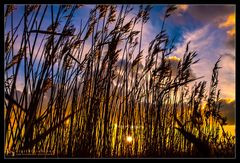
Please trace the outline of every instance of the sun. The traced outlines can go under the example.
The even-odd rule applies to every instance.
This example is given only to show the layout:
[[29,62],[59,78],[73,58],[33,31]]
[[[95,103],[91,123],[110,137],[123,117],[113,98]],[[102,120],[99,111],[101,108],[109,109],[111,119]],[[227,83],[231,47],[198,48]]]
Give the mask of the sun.
[[131,143],[133,139],[131,136],[127,136],[127,142]]

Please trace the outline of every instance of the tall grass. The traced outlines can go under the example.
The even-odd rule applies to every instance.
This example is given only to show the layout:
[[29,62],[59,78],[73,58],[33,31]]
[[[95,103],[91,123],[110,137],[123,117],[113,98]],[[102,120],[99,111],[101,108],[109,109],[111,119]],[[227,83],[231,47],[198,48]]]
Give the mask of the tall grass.
[[[10,23],[10,28],[5,28],[5,51],[4,55],[5,71],[5,96],[4,107],[5,129],[4,135],[5,139],[4,149],[6,156],[31,156],[38,157],[42,156],[57,157],[234,157],[235,141],[233,136],[223,130],[227,120],[221,113],[220,90],[217,90],[220,58],[216,63],[213,70],[209,93],[207,94],[205,81],[199,81],[200,77],[192,77],[191,72],[191,66],[198,63],[196,51],[190,51],[190,44],[186,44],[186,50],[178,64],[176,75],[173,75],[173,71],[169,57],[174,52],[174,40],[170,39],[166,31],[165,23],[177,6],[172,5],[167,8],[159,34],[149,43],[148,49],[142,49],[142,45],[144,25],[148,22],[151,6],[139,6],[138,12],[126,23],[127,18],[133,11],[133,5],[96,5],[90,12],[85,25],[81,19],[77,25],[72,23],[74,15],[83,5],[59,5],[56,11],[53,5],[27,5],[23,6],[7,5],[5,9],[5,25]],[[14,18],[16,8],[24,8],[24,13],[20,19]],[[51,16],[51,23],[48,28],[43,25],[47,13]],[[17,91],[17,84],[21,76],[23,80],[23,87],[21,92]],[[140,25],[140,31],[135,30],[136,25]],[[190,89],[189,84],[195,82],[194,86]],[[90,42],[90,48],[86,47]]]

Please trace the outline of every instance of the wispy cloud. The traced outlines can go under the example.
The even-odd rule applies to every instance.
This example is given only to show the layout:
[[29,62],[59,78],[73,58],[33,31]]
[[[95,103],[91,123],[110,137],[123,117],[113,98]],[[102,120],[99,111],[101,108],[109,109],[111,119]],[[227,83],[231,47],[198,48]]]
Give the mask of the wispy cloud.
[[[206,25],[201,28],[191,31],[186,31],[183,35],[183,41],[177,44],[177,49],[174,54],[179,57],[182,57],[185,51],[186,44],[191,40],[190,49],[196,50],[199,55],[200,61],[198,64],[192,66],[193,72],[198,76],[204,76],[206,81],[210,81],[213,67],[218,58],[222,56],[220,64],[222,67],[219,72],[219,87],[221,90],[223,97],[228,97],[235,98],[235,58],[235,54],[234,49],[228,49],[225,41],[226,33],[222,33],[221,29],[215,28],[211,25]],[[215,41],[217,40],[224,40],[222,41]]]
[[183,56],[186,48],[187,43],[190,41],[191,43],[190,45],[191,49],[195,49],[199,47],[204,48],[204,49],[208,47],[206,46],[210,44],[209,43],[213,41],[213,37],[206,37],[210,35],[209,26],[205,26],[202,28],[200,28],[193,31],[187,31],[183,33],[183,36],[182,41],[176,44],[176,51],[174,52],[176,56],[181,57]]

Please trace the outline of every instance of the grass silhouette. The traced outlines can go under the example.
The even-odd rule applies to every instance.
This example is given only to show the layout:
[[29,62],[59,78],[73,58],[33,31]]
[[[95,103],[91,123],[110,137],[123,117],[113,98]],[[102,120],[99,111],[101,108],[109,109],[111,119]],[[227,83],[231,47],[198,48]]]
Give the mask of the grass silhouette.
[[[172,13],[176,10],[177,6],[173,5],[168,6],[164,16],[162,27],[159,33],[150,43],[144,58],[144,53],[142,47],[142,41],[144,25],[148,22],[152,6],[139,6],[139,11],[130,21],[126,22],[126,18],[133,10],[132,5],[96,5],[90,12],[86,24],[79,23],[78,27],[73,25],[72,20],[77,10],[81,10],[82,5],[59,5],[57,11],[53,9],[53,5],[25,5],[21,19],[17,20],[12,16],[18,6],[7,4],[4,17],[5,22],[10,21],[10,29],[5,29],[5,51],[4,55],[5,73],[5,90],[4,113],[5,122],[4,143],[5,156],[10,157],[90,157],[160,157],[234,157],[235,149],[235,138],[224,130],[223,126],[227,124],[226,118],[221,113],[220,90],[217,89],[220,57],[214,66],[208,96],[205,81],[197,82],[203,77],[191,77],[191,66],[198,63],[196,51],[190,51],[190,43],[187,44],[185,53],[178,63],[176,76],[174,76],[169,57],[174,52],[174,41],[170,39],[166,32],[165,22]],[[16,84],[19,79],[21,66],[24,72],[24,85],[21,93],[17,92]],[[48,11],[51,16],[51,25],[47,28],[42,25]],[[138,23],[141,27],[140,32],[134,28]],[[191,89],[187,86],[194,81],[195,85]],[[20,39],[20,48],[16,42],[16,38]],[[90,41],[90,48],[85,47]]]

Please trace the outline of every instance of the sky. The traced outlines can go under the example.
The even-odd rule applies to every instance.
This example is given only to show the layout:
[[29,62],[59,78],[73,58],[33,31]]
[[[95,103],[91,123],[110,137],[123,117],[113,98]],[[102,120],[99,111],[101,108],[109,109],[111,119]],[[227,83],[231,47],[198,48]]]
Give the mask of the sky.
[[[231,115],[233,121],[234,118],[235,102],[235,55],[235,10],[236,10],[234,5],[194,5],[181,4],[177,5],[178,9],[167,19],[165,26],[167,32],[171,38],[175,38],[175,44],[176,48],[171,58],[182,58],[187,44],[190,40],[190,50],[195,50],[198,54],[197,58],[201,60],[192,67],[192,74],[197,77],[204,76],[203,80],[207,81],[207,85],[209,86],[211,78],[212,70],[216,61],[221,55],[221,60],[220,64],[221,68],[219,74],[219,89],[221,89],[221,94],[222,100],[225,104],[223,110]],[[152,9],[150,13],[150,19],[145,25],[143,31],[143,43],[142,47],[146,53],[149,42],[160,32],[164,13],[166,9],[166,5],[152,5]],[[79,26],[81,21],[86,22],[90,9],[95,5],[87,5],[78,10],[73,19],[74,25]],[[23,6],[18,5],[15,14],[14,12],[15,25],[20,20],[20,16],[23,11]],[[50,9],[49,8],[43,23],[43,29],[50,25],[51,21]],[[20,76],[17,85],[17,89],[22,90],[23,81],[23,77]],[[9,31],[10,22],[7,22],[5,32]],[[137,13],[138,5],[134,5],[133,13]],[[23,65],[19,72],[23,75]],[[133,15],[130,14],[127,18],[127,22]],[[55,5],[54,10],[57,10],[58,5]],[[136,29],[140,29],[140,26],[136,26]],[[229,125],[234,125],[234,123],[230,123]],[[16,43],[20,46],[19,42]]]
[[[234,5],[185,5],[178,5],[178,9],[170,16],[166,23],[167,32],[172,37],[176,37],[176,50],[173,55],[172,59],[182,58],[187,44],[190,40],[190,49],[196,51],[198,54],[197,58],[201,60],[198,63],[192,66],[192,72],[196,77],[205,76],[201,80],[207,81],[207,88],[209,87],[213,68],[215,63],[221,55],[220,67],[222,67],[219,72],[219,84],[218,89],[221,89],[221,96],[223,105],[222,109],[222,113],[228,117],[228,124],[224,129],[234,134],[235,132],[235,111],[236,107],[235,98],[235,81],[236,75],[235,62],[236,58],[235,47],[235,41],[236,37],[235,30],[235,14],[236,10]],[[149,26],[148,28],[153,30],[150,35],[159,30],[160,30],[166,5],[154,5],[151,13]]]
[[[192,72],[198,76],[204,76],[203,80],[207,81],[209,86],[211,77],[212,69],[215,63],[221,55],[221,59],[220,66],[222,67],[219,72],[219,84],[218,88],[221,89],[221,94],[223,105],[222,111],[224,115],[226,115],[228,119],[228,125],[224,128],[234,134],[235,128],[235,111],[236,107],[235,100],[235,87],[236,69],[235,62],[236,58],[235,47],[235,41],[236,37],[235,30],[235,14],[236,10],[234,5],[211,5],[180,5],[178,12],[175,12],[175,16],[170,17],[168,24],[173,34],[176,34],[178,38],[176,45],[177,48],[174,55],[181,58],[185,50],[185,46],[188,41],[191,41],[190,48],[197,51],[200,60],[198,64],[192,66]],[[160,6],[154,9],[155,15],[160,7]]]

